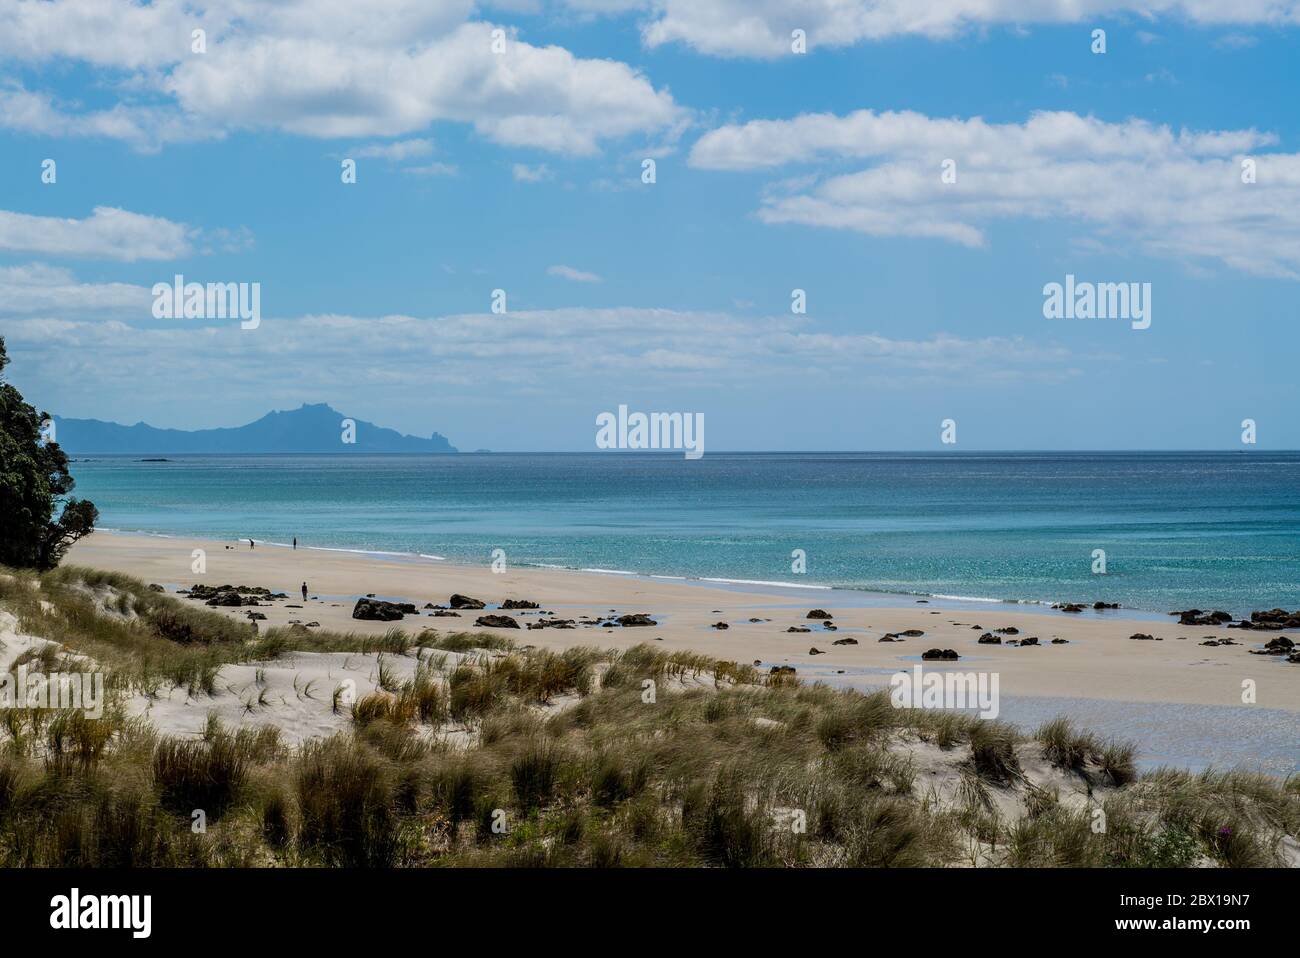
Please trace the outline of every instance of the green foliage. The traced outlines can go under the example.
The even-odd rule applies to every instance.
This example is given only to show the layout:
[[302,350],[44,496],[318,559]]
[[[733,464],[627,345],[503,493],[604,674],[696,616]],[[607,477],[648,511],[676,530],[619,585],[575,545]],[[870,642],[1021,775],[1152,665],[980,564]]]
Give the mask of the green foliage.
[[[56,566],[73,542],[92,531],[99,514],[92,503],[70,497],[75,484],[68,470],[68,459],[56,443],[44,443],[41,433],[42,423],[50,417],[26,403],[16,388],[0,379],[0,516],[5,517],[0,529],[0,564],[44,571]],[[9,361],[3,341],[0,337],[0,377]]]

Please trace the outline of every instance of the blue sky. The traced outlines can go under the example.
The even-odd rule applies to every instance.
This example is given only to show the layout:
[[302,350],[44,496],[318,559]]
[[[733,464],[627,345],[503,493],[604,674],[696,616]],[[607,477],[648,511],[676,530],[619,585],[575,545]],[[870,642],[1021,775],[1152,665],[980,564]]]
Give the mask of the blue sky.
[[[1169,0],[1145,18],[1122,2],[937,0],[920,8],[893,0],[843,4],[660,0],[491,5],[387,0],[369,16],[328,0],[141,5],[111,0],[81,6],[0,1],[0,327],[14,360],[8,375],[33,401],[55,413],[184,428],[230,425],[312,401],[418,435],[440,430],[462,449],[593,450],[596,413],[617,408],[704,413],[709,449],[938,449],[941,419],[958,421],[958,449],[1238,448],[1242,418],[1257,420],[1260,448],[1299,448],[1296,303],[1300,285],[1300,4]],[[192,282],[260,282],[263,325],[248,331],[227,320],[153,320],[149,288],[179,272]],[[1044,319],[1042,287],[1069,274],[1091,281],[1151,283],[1152,322]],[[788,51],[791,28],[807,31],[808,53]],[[194,24],[207,29],[207,52],[190,51]],[[940,182],[940,161],[956,160],[957,184]],[[357,183],[340,183],[342,159],[357,161]],[[1257,182],[1240,183],[1241,159],[1256,160]],[[507,314],[488,311],[495,288],[507,291]],[[790,313],[794,288],[807,291],[807,314]],[[41,183],[43,159],[57,161],[57,182]],[[656,160],[656,183],[640,182],[644,158]],[[1106,53],[1091,53],[1093,29],[1106,30]],[[505,30],[505,53],[490,51],[491,29]]]

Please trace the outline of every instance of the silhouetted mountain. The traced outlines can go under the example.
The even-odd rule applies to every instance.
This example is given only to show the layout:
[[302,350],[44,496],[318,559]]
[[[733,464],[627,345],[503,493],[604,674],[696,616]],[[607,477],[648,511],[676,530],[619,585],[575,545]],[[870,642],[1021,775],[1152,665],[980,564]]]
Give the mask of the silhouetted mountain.
[[273,411],[246,426],[197,430],[158,429],[141,422],[131,426],[91,419],[67,419],[55,416],[57,443],[70,455],[98,454],[209,453],[454,453],[459,451],[437,432],[427,439],[407,435],[360,420],[355,420],[355,442],[344,442],[346,416],[325,404],[305,405],[292,411]]

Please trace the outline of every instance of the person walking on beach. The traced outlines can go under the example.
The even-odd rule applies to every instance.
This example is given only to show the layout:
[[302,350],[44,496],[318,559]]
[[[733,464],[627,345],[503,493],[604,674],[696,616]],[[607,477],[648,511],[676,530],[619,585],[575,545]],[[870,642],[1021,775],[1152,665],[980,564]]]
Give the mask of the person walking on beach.
[[308,591],[307,583],[304,581],[301,588],[303,601],[307,601]]
[[296,550],[297,544],[297,540],[295,536],[293,539],[292,546],[294,550]]
[[254,541],[251,537],[249,540],[250,546],[250,550],[253,550],[255,546],[254,545]]

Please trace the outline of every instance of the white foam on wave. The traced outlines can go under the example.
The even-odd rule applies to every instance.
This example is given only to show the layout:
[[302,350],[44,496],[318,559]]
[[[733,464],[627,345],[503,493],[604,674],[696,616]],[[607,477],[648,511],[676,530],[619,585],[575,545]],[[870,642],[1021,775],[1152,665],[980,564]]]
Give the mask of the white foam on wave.
[[793,583],[781,581],[773,581],[738,579],[710,577],[702,577],[700,581],[730,584],[803,589],[820,590],[832,590],[831,586],[815,584]]

